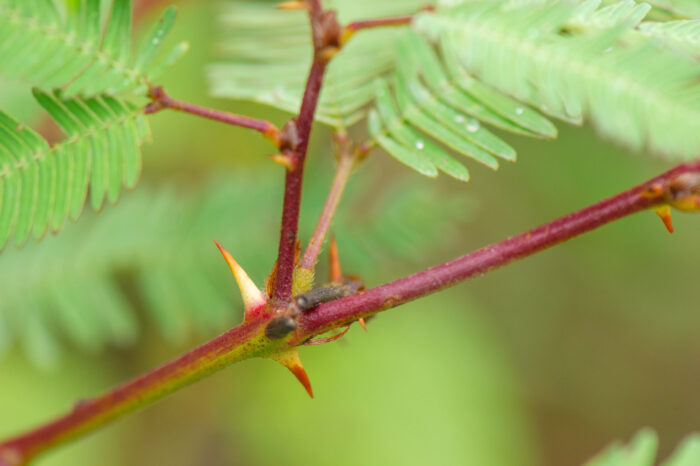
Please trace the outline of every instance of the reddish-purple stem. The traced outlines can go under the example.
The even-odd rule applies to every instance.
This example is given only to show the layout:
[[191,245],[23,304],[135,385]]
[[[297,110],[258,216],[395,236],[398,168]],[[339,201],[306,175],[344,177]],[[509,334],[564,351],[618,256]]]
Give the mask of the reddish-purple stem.
[[[650,181],[588,207],[521,234],[483,248],[445,263],[360,293],[321,305],[312,312],[306,313],[300,318],[300,333],[302,337],[316,335],[383,310],[391,308],[501,267],[515,260],[523,258],[613,221],[664,202],[664,195],[668,195],[669,185],[680,175],[687,173],[700,174],[700,161],[691,164],[681,165]],[[650,191],[651,186],[657,186],[656,191]]]
[[[278,252],[276,277],[272,297],[273,303],[283,303],[291,300],[298,225],[305,158],[307,153],[310,135],[327,62],[319,57],[319,50],[316,49],[306,85],[299,113],[296,122],[298,138],[298,142],[294,150],[295,168],[286,172],[281,228]],[[316,19],[322,12],[319,1],[312,1],[310,14],[312,25],[319,23]]]
[[397,26],[409,24],[413,21],[414,15],[405,15],[396,17],[372,19],[366,20],[361,20],[348,23],[345,27],[346,30],[355,31],[371,28],[390,26]]
[[291,342],[272,341],[261,335],[271,315],[241,325],[162,366],[101,396],[80,403],[70,412],[34,430],[0,443],[0,466],[14,466],[25,462],[50,447],[86,433],[237,361],[279,349],[279,345],[298,344],[326,331],[437,291],[520,259],[608,223],[645,209],[666,203],[688,210],[700,211],[700,160],[689,164],[679,166],[656,178],[613,197],[524,233],[497,243],[451,261],[349,297],[323,304],[311,312],[304,313],[299,319],[299,328]]
[[217,110],[189,103],[172,98],[160,87],[155,87],[150,90],[150,95],[152,102],[147,105],[143,111],[147,114],[152,114],[164,109],[171,109],[232,125],[255,130],[259,132],[272,141],[278,141],[280,132],[278,128],[270,122],[227,112]]
[[183,355],[101,396],[78,402],[70,412],[34,430],[0,443],[0,466],[3,466],[3,460],[11,466],[23,465],[40,453],[56,445],[95,429],[142,406],[153,402],[171,392],[189,384],[235,361],[254,356],[256,351],[256,344],[254,340],[261,324],[256,322],[242,324]]

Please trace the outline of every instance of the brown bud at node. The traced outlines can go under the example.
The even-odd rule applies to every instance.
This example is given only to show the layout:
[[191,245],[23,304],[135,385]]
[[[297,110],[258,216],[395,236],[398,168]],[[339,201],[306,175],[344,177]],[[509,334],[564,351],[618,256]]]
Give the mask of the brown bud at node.
[[296,148],[299,143],[299,138],[296,119],[292,117],[285,125],[282,129],[279,139],[279,148],[283,153],[288,152],[293,152]]

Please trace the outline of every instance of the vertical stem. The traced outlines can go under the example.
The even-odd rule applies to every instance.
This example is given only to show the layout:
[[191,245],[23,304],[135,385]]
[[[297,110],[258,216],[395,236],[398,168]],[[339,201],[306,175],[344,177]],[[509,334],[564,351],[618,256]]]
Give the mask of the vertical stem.
[[276,278],[271,298],[273,305],[289,301],[292,296],[292,290],[298,223],[300,209],[304,164],[308,148],[309,140],[327,62],[320,54],[321,49],[316,39],[319,34],[320,21],[323,13],[320,0],[310,0],[310,15],[315,46],[314,56],[304,93],[299,114],[296,121],[298,138],[298,142],[294,150],[295,168],[287,171],[286,175],[280,238],[278,252]]

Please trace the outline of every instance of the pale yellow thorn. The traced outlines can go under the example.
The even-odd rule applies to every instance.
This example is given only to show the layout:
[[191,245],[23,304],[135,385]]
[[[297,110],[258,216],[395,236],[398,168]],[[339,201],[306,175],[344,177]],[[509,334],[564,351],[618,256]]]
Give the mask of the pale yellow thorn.
[[233,258],[230,254],[218,241],[214,240],[215,243],[229,266],[240,289],[244,306],[246,310],[265,304],[266,300],[263,294],[244,270]]
[[285,2],[278,3],[276,7],[277,9],[286,10],[296,10],[308,8],[306,2],[302,1],[283,1]]

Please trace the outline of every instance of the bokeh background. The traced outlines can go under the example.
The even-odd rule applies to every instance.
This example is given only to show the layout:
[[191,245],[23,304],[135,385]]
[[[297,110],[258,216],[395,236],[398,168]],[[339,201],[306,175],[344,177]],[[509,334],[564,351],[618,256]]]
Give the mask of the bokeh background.
[[[676,215],[676,233],[670,236],[652,212],[633,216],[473,281],[380,315],[365,333],[354,327],[341,342],[300,350],[317,398],[310,400],[291,375],[273,363],[257,359],[239,364],[40,459],[38,465],[265,465],[270,464],[544,466],[579,465],[614,439],[626,439],[643,426],[653,427],[660,435],[662,457],[700,424],[700,363],[698,270],[700,217]],[[66,411],[78,399],[95,395],[158,364],[229,328],[241,319],[241,304],[234,283],[210,240],[217,237],[261,284],[274,260],[281,203],[282,170],[266,158],[270,150],[257,134],[184,115],[164,113],[152,117],[153,143],[145,147],[143,177],[138,187],[99,215],[89,212],[57,237],[0,255],[0,318],[32,320],[22,302],[34,303],[61,280],[73,281],[74,291],[64,303],[91,293],[95,274],[108,274],[132,317],[114,321],[124,330],[109,344],[68,327],[45,336],[43,327],[20,334],[0,334],[0,438],[13,434]],[[519,161],[493,172],[471,164],[472,181],[465,185],[443,176],[435,181],[415,174],[381,152],[373,153],[352,178],[335,231],[346,271],[362,275],[369,285],[377,285],[504,238],[609,196],[671,167],[669,162],[631,153],[598,139],[590,128],[575,128],[559,123],[560,137],[551,143],[504,135],[519,151]],[[191,52],[164,77],[165,89],[177,98],[284,123],[289,115],[257,105],[208,98],[205,68],[217,55],[217,3],[179,0],[180,16],[169,41],[189,40]],[[310,148],[300,238],[308,239],[333,172],[329,133],[318,125]],[[0,97],[3,107],[38,128],[45,120],[30,103],[29,92],[3,82]],[[201,289],[208,281],[231,292],[184,299],[177,288]],[[156,0],[136,2],[144,24],[150,24],[165,4]],[[78,312],[70,317],[77,323],[91,318]],[[60,312],[47,304],[43,313]]]

